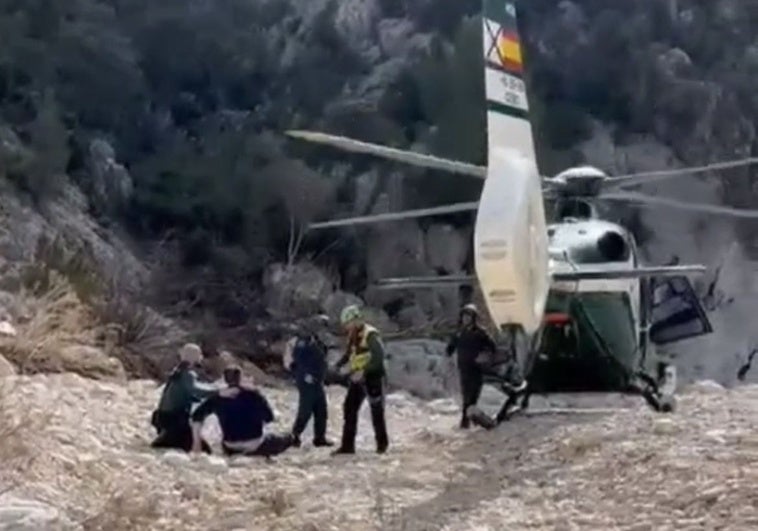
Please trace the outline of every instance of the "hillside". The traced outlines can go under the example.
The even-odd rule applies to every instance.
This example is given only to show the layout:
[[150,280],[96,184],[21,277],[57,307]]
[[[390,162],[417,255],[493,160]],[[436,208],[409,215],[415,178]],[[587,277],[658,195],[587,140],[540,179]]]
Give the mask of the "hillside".
[[[192,1],[96,0],[15,2],[0,1],[0,174],[5,177],[3,195],[55,222],[57,214],[46,207],[77,188],[77,209],[111,247],[90,249],[93,237],[70,230],[64,247],[111,284],[112,256],[130,255],[128,270],[147,268],[151,274],[139,286],[129,285],[130,298],[180,320],[183,328],[203,330],[203,340],[259,356],[267,337],[259,328],[360,296],[389,327],[422,331],[444,327],[459,306],[459,293],[379,295],[366,287],[383,275],[458,273],[470,267],[470,219],[465,216],[305,235],[302,227],[312,219],[399,209],[475,198],[478,187],[457,177],[410,169],[286,141],[281,132],[292,127],[316,128],[475,162],[484,160],[479,0],[338,0]],[[624,4],[605,0],[519,1],[528,65],[530,99],[541,169],[548,175],[573,163],[590,162],[612,172],[647,170],[751,155],[754,149],[756,115],[754,22],[758,5],[754,0],[644,0]],[[753,258],[754,223],[611,206],[608,214],[632,224],[652,262],[666,262],[674,255],[715,265],[733,243],[741,260]],[[651,192],[741,206],[755,203],[751,168],[742,168],[652,187]],[[25,233],[12,236],[33,250],[36,242]],[[282,275],[283,267],[297,263],[300,269]],[[288,303],[294,290],[298,304]]]
[[[269,463],[247,459],[194,458],[148,451],[150,410],[158,395],[154,382],[97,382],[65,374],[3,378],[3,418],[20,423],[19,431],[3,430],[3,480],[15,468],[16,486],[3,494],[0,510],[0,529],[75,529],[93,530],[148,529],[326,530],[333,529],[494,530],[506,527],[541,530],[576,529],[662,530],[667,529],[749,529],[758,524],[758,514],[753,496],[758,443],[755,434],[758,391],[753,385],[729,391],[705,382],[686,390],[679,413],[669,416],[654,415],[638,401],[604,399],[618,411],[601,415],[520,418],[491,432],[458,432],[455,404],[444,399],[426,403],[399,392],[389,396],[388,422],[392,440],[391,452],[381,457],[374,455],[367,409],[361,419],[358,456],[334,459],[307,444]],[[264,388],[280,415],[276,429],[287,430],[296,400],[291,391]],[[342,390],[330,392],[330,434],[338,435]],[[584,400],[584,405],[598,405],[598,397]],[[23,402],[23,410],[11,405]]]

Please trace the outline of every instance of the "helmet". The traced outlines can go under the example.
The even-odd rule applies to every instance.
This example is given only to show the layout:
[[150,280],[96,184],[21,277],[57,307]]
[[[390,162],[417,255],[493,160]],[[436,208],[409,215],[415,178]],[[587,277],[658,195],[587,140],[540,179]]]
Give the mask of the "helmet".
[[473,316],[478,316],[478,311],[477,307],[473,304],[469,303],[469,304],[464,305],[461,309],[460,313],[463,314],[467,313]]
[[191,364],[195,364],[200,362],[202,358],[202,350],[199,345],[192,343],[186,343],[179,351],[179,356],[181,361],[186,362]]
[[357,305],[351,305],[344,308],[341,313],[340,318],[341,325],[345,325],[353,321],[358,320],[362,318],[362,313],[360,309]]

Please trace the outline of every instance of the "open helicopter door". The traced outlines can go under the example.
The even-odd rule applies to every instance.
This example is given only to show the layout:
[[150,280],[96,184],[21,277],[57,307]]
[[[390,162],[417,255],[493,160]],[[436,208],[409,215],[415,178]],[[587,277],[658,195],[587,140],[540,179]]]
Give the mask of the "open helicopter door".
[[689,279],[685,276],[672,276],[668,277],[652,277],[646,283],[646,293],[648,297],[647,312],[649,327],[649,337],[652,342],[659,345],[675,342],[708,334],[713,332],[712,326]]

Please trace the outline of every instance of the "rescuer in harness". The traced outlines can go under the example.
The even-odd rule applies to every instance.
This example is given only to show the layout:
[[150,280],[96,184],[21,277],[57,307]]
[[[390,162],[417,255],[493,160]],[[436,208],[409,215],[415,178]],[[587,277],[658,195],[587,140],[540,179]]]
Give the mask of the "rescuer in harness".
[[478,311],[475,305],[467,304],[460,311],[458,330],[448,343],[446,350],[448,357],[457,351],[457,365],[459,373],[462,402],[462,412],[460,427],[465,430],[470,427],[469,409],[476,405],[480,397],[484,382],[484,377],[481,359],[482,355],[493,355],[496,349],[495,342],[486,331],[478,323]]
[[360,309],[356,306],[348,306],[341,312],[341,323],[348,335],[346,353],[337,364],[337,368],[348,367],[349,384],[344,404],[344,418],[341,445],[333,454],[355,454],[355,442],[359,412],[364,400],[368,398],[376,443],[376,453],[385,453],[389,444],[384,411],[384,380],[385,376],[384,359],[384,348],[378,330],[364,322]]

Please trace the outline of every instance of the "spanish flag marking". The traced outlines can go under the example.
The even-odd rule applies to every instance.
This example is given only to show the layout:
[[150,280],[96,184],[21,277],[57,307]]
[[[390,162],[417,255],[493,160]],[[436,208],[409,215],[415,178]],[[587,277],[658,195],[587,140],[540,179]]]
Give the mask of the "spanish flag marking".
[[518,36],[514,33],[510,32],[507,33],[501,30],[498,34],[496,41],[496,45],[499,57],[502,65],[505,69],[518,73],[523,73],[523,66],[521,48]]

